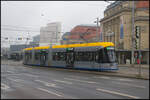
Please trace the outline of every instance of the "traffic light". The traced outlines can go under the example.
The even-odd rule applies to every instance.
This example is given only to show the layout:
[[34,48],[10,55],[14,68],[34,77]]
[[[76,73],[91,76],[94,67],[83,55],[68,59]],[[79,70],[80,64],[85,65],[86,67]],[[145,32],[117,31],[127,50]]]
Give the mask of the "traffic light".
[[140,34],[140,26],[136,26],[135,29],[135,34],[136,38],[139,38]]
[[139,39],[135,39],[135,49],[138,49],[139,45]]
[[135,26],[135,38],[136,36],[135,41],[135,49],[139,49],[139,44],[140,32],[140,26]]

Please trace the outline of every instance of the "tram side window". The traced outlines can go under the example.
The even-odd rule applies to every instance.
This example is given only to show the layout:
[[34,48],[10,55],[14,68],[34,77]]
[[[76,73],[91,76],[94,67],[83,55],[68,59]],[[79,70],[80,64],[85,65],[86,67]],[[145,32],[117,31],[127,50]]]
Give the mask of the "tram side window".
[[53,60],[58,61],[65,61],[66,57],[66,53],[64,52],[54,52],[53,55]]
[[99,52],[99,58],[98,60],[101,64],[103,61],[103,49],[100,49]]
[[35,60],[38,60],[39,58],[39,53],[36,52],[35,55]]
[[109,60],[107,54],[107,50],[105,49],[103,49],[103,63],[108,63]]
[[25,57],[27,60],[32,59],[32,54],[29,52],[30,53],[26,52],[25,55]]
[[65,61],[66,54],[65,56],[65,54],[67,53],[63,52],[60,52],[58,53],[59,61]]
[[93,61],[94,59],[93,55],[94,57],[94,53],[92,52],[76,52],[75,55],[75,60],[78,61]]
[[25,56],[25,60],[28,60],[28,53],[26,51]]
[[29,55],[29,59],[32,59],[32,53],[30,51]]

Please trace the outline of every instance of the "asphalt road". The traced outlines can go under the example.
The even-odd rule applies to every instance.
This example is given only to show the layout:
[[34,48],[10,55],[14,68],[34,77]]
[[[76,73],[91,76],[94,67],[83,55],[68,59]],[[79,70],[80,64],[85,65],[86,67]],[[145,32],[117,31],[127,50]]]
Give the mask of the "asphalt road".
[[44,67],[32,66],[25,66],[21,65],[17,66],[5,65],[1,65],[1,98],[4,99],[148,99],[149,97],[149,80],[145,80],[116,77],[98,75],[93,73],[91,74],[78,72],[76,69],[75,71],[63,69],[53,68]]

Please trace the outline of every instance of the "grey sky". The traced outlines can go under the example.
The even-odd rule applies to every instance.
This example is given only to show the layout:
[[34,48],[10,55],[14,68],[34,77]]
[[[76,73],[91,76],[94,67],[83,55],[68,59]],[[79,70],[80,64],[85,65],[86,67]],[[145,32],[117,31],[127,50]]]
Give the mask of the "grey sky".
[[[39,34],[39,31],[41,26],[45,26],[46,24],[51,22],[60,21],[62,24],[62,32],[67,32],[77,25],[82,24],[93,24],[97,17],[101,18],[100,19],[104,17],[103,13],[109,3],[107,3],[103,1],[2,1],[1,6],[1,27],[2,27],[1,34],[2,38],[3,36],[14,37],[20,37],[18,36],[26,37],[27,35],[27,31],[23,31],[28,29],[30,30],[29,32],[31,37],[34,35]],[[19,30],[23,30],[21,31],[10,31],[6,30],[9,28]],[[8,26],[3,26],[4,25],[10,25]]]

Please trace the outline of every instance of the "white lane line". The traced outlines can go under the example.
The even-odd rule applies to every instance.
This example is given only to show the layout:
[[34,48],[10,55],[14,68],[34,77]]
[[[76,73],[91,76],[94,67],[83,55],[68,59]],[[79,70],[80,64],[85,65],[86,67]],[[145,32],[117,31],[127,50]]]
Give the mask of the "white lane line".
[[52,87],[61,88],[57,86],[56,85],[56,84],[43,81],[39,80],[33,80],[35,81],[43,83],[45,86]]
[[18,79],[8,78],[9,80],[17,82],[24,82],[24,80]]
[[88,83],[97,83],[95,82],[89,81],[85,81],[76,79],[66,78],[64,78],[64,79],[76,81]]
[[9,76],[12,78],[17,78],[18,79],[20,77],[16,76]]
[[5,90],[10,88],[8,85],[1,83],[1,89]]
[[68,84],[72,84],[72,82],[65,81],[59,80],[52,80],[54,81],[64,83]]
[[24,75],[32,77],[38,77],[38,76],[30,74],[28,74],[24,73]]
[[10,73],[15,73],[11,71],[10,71],[6,71]]
[[46,92],[57,96],[62,97],[62,95],[58,94],[48,90],[41,88],[36,88],[38,89]]
[[70,77],[75,78],[86,79],[90,79],[87,77],[83,77],[75,76],[71,76]]
[[[110,77],[104,76],[94,76],[94,78],[99,78],[108,79],[112,79]],[[133,80],[122,78],[120,79],[113,79],[115,80],[124,81],[128,81],[129,82],[133,81]]]
[[121,81],[126,81],[130,82],[134,80],[132,80],[123,78],[121,79],[115,79]]
[[100,77],[94,76],[94,78],[101,78],[106,79],[110,79],[110,77],[102,76],[100,76]]
[[113,91],[103,89],[97,88],[96,90],[109,93],[118,95],[127,97],[135,99],[139,99],[139,97],[134,96],[126,94]]
[[141,86],[133,84],[123,83],[118,82],[114,82],[112,83],[118,84],[130,86],[140,88],[147,88],[145,86]]
[[15,75],[20,75],[22,74],[17,74],[11,73],[13,74],[6,74],[2,76],[7,76],[5,77]]

